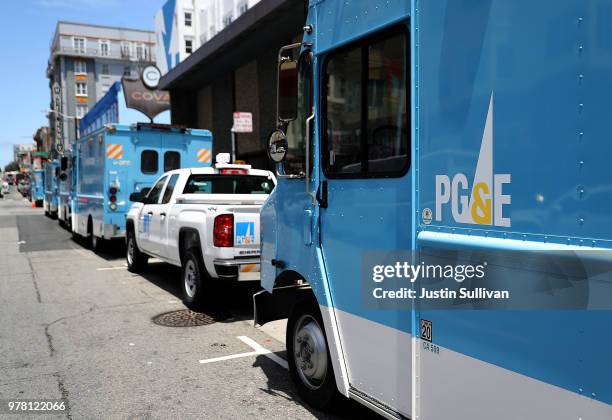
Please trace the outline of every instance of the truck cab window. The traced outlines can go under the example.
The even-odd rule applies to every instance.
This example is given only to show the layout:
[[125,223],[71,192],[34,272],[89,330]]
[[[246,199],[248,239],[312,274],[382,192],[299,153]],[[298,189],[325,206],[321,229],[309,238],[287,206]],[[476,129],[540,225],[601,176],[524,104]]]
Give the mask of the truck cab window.
[[159,180],[149,192],[147,196],[146,203],[147,204],[157,204],[159,200],[160,195],[167,177],[163,177],[163,178]]
[[[306,51],[301,54],[298,63],[298,87],[297,118],[289,123],[287,129],[286,133],[288,144],[288,151],[284,164],[284,170],[286,175],[299,175],[305,173],[306,129],[306,119],[312,115],[312,52]],[[312,163],[313,159],[311,158],[311,174],[312,172]],[[311,155],[312,157],[312,143],[311,145]]]
[[409,97],[407,53],[407,37],[404,29],[397,29],[392,32],[366,40],[332,54],[327,58],[324,69],[325,78],[324,107],[324,147],[326,151],[323,155],[325,172],[328,177],[383,177],[402,176],[408,168],[410,161]]
[[157,151],[151,150],[144,150],[141,154],[141,172],[144,174],[156,174],[158,171],[158,155]]
[[170,200],[172,196],[174,189],[174,188],[179,177],[179,174],[173,174],[170,178],[167,185],[163,195],[162,204],[167,204]]
[[179,169],[180,167],[180,163],[181,159],[180,154],[181,153],[173,151],[169,151],[164,153],[164,172],[170,171],[172,170]]

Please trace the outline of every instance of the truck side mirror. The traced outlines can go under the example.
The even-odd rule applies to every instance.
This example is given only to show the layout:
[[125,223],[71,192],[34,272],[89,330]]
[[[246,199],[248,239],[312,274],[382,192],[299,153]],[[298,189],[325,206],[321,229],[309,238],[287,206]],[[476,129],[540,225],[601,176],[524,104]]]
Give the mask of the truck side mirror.
[[60,162],[60,166],[62,171],[66,171],[68,167],[68,158],[66,157],[62,157]]
[[130,201],[135,202],[144,202],[144,198],[145,198],[144,194],[141,192],[134,192],[130,194],[129,199]]
[[298,70],[297,61],[292,59],[284,58],[280,63],[278,69],[278,97],[277,101],[278,119],[285,122],[294,121],[297,117],[297,113],[298,97],[297,93],[298,89]]
[[277,128],[270,136],[267,149],[269,158],[275,163],[280,163],[285,159],[288,149],[288,144],[287,139],[285,133],[281,130]]

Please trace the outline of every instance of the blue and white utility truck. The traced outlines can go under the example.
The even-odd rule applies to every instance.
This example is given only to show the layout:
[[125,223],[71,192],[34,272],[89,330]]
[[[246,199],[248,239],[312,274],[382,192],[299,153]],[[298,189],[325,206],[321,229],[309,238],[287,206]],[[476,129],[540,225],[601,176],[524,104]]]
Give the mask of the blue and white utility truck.
[[389,418],[436,419],[612,419],[612,174],[608,165],[612,154],[610,103],[612,96],[612,38],[609,31],[612,1],[528,0],[415,0],[369,1],[310,0],[301,43],[282,48],[279,55],[278,130],[271,136],[268,153],[277,166],[278,185],[262,208],[261,292],[255,296],[255,317],[258,324],[288,316],[286,343],[290,372],[304,400],[323,409],[342,395],[358,401]]

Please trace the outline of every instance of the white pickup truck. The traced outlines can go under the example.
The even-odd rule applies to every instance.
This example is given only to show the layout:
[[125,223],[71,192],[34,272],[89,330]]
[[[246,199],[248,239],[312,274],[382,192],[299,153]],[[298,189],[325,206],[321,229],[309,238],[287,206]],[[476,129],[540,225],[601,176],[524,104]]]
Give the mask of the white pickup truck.
[[151,189],[133,193],[129,199],[134,202],[127,215],[126,228],[127,261],[128,271],[137,272],[145,269],[150,257],[155,257],[174,265],[181,266],[184,302],[190,309],[201,309],[210,281],[217,279],[234,281],[259,280],[260,268],[259,214],[260,208],[276,184],[276,179],[270,171],[252,169],[250,165],[217,164],[213,167],[172,170],[160,177]]

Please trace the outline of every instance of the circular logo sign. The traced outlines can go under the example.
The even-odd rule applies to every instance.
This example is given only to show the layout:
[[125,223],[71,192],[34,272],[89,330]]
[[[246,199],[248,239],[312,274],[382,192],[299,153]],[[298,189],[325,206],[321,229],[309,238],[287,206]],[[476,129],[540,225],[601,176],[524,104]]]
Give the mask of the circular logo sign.
[[142,76],[142,80],[145,86],[150,89],[156,89],[159,84],[161,77],[161,73],[159,69],[154,65],[149,65],[143,69]]

